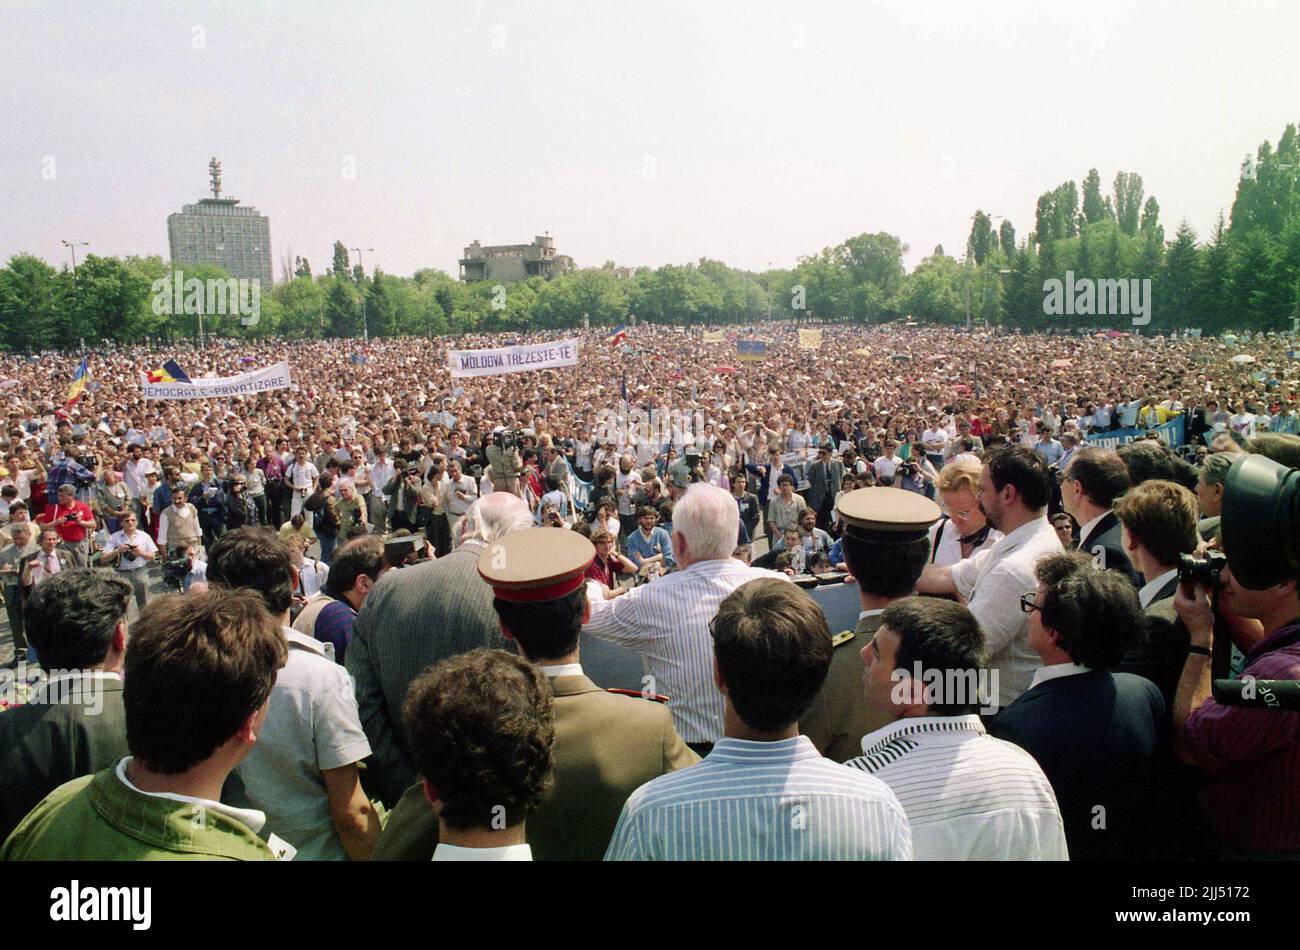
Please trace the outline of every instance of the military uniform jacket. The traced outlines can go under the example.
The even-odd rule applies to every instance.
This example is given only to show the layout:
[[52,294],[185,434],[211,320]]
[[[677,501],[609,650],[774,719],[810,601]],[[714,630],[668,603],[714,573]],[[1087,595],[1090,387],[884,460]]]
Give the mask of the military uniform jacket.
[[[696,764],[700,760],[675,731],[668,709],[657,702],[605,692],[583,675],[561,675],[552,679],[555,724],[554,781],[535,815],[526,822],[526,837],[536,860],[602,860],[625,801],[636,788],[661,775]],[[409,788],[394,809],[373,854],[373,860],[430,860],[438,839],[438,825],[419,783]]]
[[841,764],[862,753],[861,742],[864,736],[888,724],[888,717],[871,711],[866,706],[863,681],[865,666],[860,654],[881,625],[879,611],[859,620],[853,637],[835,648],[826,681],[812,705],[800,721],[800,732],[808,737],[823,756]]
[[27,860],[104,861],[184,860],[276,860],[272,851],[249,827],[230,815],[192,803],[145,795],[126,786],[111,767],[60,786],[44,799],[21,823],[0,849],[0,861]]

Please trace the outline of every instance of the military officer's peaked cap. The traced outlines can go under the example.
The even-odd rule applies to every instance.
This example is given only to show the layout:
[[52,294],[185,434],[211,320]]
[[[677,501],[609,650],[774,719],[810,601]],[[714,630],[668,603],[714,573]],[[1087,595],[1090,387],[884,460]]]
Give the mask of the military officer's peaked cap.
[[894,487],[868,487],[849,492],[838,499],[836,506],[846,534],[859,541],[901,544],[919,540],[927,536],[929,527],[942,518],[942,511],[935,502],[918,493]]
[[563,528],[537,527],[511,533],[490,544],[479,559],[478,571],[500,599],[518,603],[527,603],[557,600],[572,593],[583,586],[586,570],[595,559],[595,548],[589,540],[576,532]]

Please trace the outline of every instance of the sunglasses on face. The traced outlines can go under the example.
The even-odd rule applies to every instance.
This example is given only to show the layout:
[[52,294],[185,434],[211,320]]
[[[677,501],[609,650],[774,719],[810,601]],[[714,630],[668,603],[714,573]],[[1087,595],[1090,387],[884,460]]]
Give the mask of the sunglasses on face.
[[1036,592],[1026,592],[1020,599],[1020,607],[1022,611],[1027,614],[1037,610],[1043,609],[1035,603]]

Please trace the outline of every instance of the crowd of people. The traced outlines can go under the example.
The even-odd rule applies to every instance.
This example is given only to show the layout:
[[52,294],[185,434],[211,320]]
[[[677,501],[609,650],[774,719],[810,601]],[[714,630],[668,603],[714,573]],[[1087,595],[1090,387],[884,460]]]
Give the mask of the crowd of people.
[[[69,404],[46,356],[0,361],[9,406],[0,474],[0,570],[13,648],[0,738],[0,858],[469,859],[1083,859],[1300,857],[1300,714],[1222,706],[1209,695],[1212,674],[1300,680],[1300,576],[1262,591],[1243,587],[1226,566],[1218,592],[1179,579],[1180,560],[1218,547],[1227,468],[1244,453],[1300,468],[1299,368],[1292,339],[970,334],[947,329],[823,327],[816,349],[802,349],[794,328],[764,326],[765,359],[737,362],[734,334],[639,325],[616,347],[585,331],[574,368],[452,379],[446,351],[535,342],[537,337],[233,343],[180,352],[112,348],[87,355],[90,386]],[[193,378],[287,360],[292,387],[228,400],[144,401],[139,377],[172,358]],[[639,655],[646,674],[639,694],[608,693],[582,672],[581,643],[591,637]],[[808,587],[839,580],[854,586],[862,607],[855,630],[833,632]]]

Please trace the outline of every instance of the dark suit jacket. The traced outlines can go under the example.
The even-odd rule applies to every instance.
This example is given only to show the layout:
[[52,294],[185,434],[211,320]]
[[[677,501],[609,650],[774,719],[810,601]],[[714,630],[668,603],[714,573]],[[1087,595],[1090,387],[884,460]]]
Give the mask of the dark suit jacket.
[[1159,688],[1168,710],[1172,711],[1173,700],[1188,653],[1189,632],[1174,610],[1173,601],[1179,582],[1175,577],[1160,590],[1145,612],[1147,623],[1143,640],[1128,651],[1115,670],[1145,677]]
[[97,676],[92,685],[61,689],[57,683],[51,692],[65,701],[26,704],[0,713],[0,840],[8,836],[26,814],[58,786],[81,776],[89,775],[114,765],[127,754],[122,680]]
[[[554,781],[534,816],[528,818],[524,833],[536,859],[601,861],[625,801],[636,788],[660,775],[698,763],[699,757],[685,745],[675,729],[666,706],[648,700],[604,692],[585,676],[562,676],[551,680],[555,701]],[[373,860],[429,861],[438,840],[438,824],[418,783],[407,790],[389,818],[373,854]]]
[[[60,566],[61,571],[73,570],[78,566],[71,554],[61,548],[55,548],[55,554]],[[28,564],[43,556],[44,552],[37,550],[20,559],[17,565],[17,578],[20,585],[22,576]],[[32,587],[27,587],[25,593],[30,594]]]
[[999,713],[988,725],[991,735],[1016,743],[1035,757],[1055,790],[1064,825],[1071,860],[1129,860],[1142,857],[1161,844],[1150,836],[1158,805],[1151,791],[1157,764],[1167,734],[1165,706],[1156,686],[1147,679],[1129,674],[1097,670],[1055,678],[1036,685]]
[[842,463],[835,459],[825,464],[819,459],[810,464],[807,469],[809,484],[808,505],[815,511],[820,511],[823,505],[828,499],[833,502],[841,487],[844,470]]
[[374,753],[371,790],[391,806],[416,779],[402,719],[402,705],[411,682],[425,669],[443,659],[479,648],[515,650],[500,632],[491,589],[478,573],[478,560],[486,544],[470,540],[443,558],[383,573],[355,620],[353,638],[346,655],[346,668],[354,677],[361,721]]
[[1104,550],[1104,559],[1103,566],[1107,569],[1120,571],[1132,581],[1136,588],[1140,588],[1142,583],[1123,548],[1121,536],[1122,526],[1118,518],[1113,511],[1108,511],[1087,537],[1080,537],[1078,550],[1093,556],[1098,554],[1098,547]]

